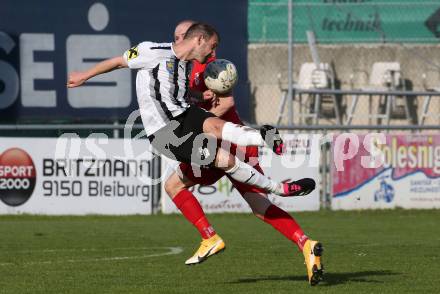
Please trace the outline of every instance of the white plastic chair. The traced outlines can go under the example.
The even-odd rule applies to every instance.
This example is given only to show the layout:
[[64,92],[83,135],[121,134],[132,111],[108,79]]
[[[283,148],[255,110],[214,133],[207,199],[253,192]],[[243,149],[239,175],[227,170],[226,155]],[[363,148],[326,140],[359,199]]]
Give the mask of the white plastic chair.
[[304,63],[301,67],[298,78],[298,81],[296,85],[297,88],[306,89],[322,89],[329,88],[330,80],[332,75],[330,69],[329,63],[320,63],[319,68],[313,63]]
[[[405,90],[401,71],[400,63],[396,62],[375,62],[372,67],[371,73],[369,76],[369,84],[361,89],[367,92],[370,91],[382,91],[402,89]],[[387,126],[390,122],[392,111],[397,108],[396,99],[395,95],[384,95],[385,101],[384,100],[385,113],[368,113],[369,118],[385,119]],[[351,105],[347,113],[347,118],[346,123],[347,125],[351,124],[359,98],[357,95],[353,97]],[[406,97],[404,97],[404,108],[406,117],[410,122],[410,115],[408,103]]]
[[[334,89],[334,80],[335,82],[334,74],[329,63],[321,63],[317,67],[315,63],[303,63],[300,69],[297,82],[294,86],[295,88],[304,89]],[[313,99],[314,105],[313,111],[303,112],[302,109],[302,101],[300,101],[300,107],[299,118],[313,118],[315,125],[320,117],[320,111],[322,98],[321,95],[308,95],[308,98]],[[282,89],[283,93],[279,109],[279,113],[277,121],[277,125],[281,122],[287,98],[287,89]],[[337,105],[336,97],[332,94],[336,117],[339,124],[341,121],[339,108]]]
[[[427,95],[423,97],[423,100],[421,110],[418,121],[419,125],[424,125],[426,119],[429,118],[435,118],[439,119],[440,118],[440,114],[434,110],[431,109],[430,105],[432,97],[432,96]],[[440,87],[432,86],[433,85],[428,85],[427,81],[428,79],[428,73],[430,74],[429,76],[429,80],[434,81],[438,81],[438,80],[440,73],[437,71],[439,70],[433,71],[432,70],[427,72],[422,75],[423,82],[423,86],[425,91],[434,92],[434,94],[440,93]],[[432,77],[432,73],[434,73],[436,77]]]
[[400,63],[396,62],[377,62],[373,64],[371,73],[369,81],[369,88],[377,90],[391,89],[395,89],[402,86],[402,81]]

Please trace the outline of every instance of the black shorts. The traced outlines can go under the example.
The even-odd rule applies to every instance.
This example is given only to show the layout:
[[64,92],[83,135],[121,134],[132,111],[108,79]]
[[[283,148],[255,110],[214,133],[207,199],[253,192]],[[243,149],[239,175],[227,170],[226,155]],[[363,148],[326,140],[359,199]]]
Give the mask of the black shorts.
[[203,166],[208,166],[213,164],[217,151],[217,139],[203,133],[203,124],[206,119],[211,117],[215,117],[215,115],[197,106],[191,105],[185,112],[176,117],[164,127],[153,134],[149,138],[152,145],[157,152],[170,158],[181,162],[197,164]]

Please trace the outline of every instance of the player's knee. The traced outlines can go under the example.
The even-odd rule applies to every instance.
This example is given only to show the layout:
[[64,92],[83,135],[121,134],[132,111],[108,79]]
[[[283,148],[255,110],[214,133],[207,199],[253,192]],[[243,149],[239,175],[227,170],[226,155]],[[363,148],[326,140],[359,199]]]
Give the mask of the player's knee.
[[256,207],[252,206],[249,207],[251,208],[253,215],[254,213],[254,216],[258,217],[256,218],[264,219],[264,212],[260,211],[260,209]]
[[164,185],[164,189],[171,199],[175,197],[179,192],[185,188],[185,186],[180,182],[175,180],[174,177],[170,177],[165,183]]
[[224,150],[220,148],[219,148],[216,156],[215,165],[216,167],[221,169],[226,170],[233,168],[235,166],[236,160],[235,156]]
[[233,154],[229,154],[227,155],[227,159],[228,167],[229,169],[235,166],[236,162],[236,160],[235,156],[231,155]]
[[173,190],[172,183],[171,185],[169,178],[164,184],[164,189],[168,195],[169,195],[172,199],[174,195],[173,194]]
[[203,125],[203,132],[211,134],[218,138],[221,138],[223,125],[224,125],[224,121],[216,117],[212,117],[214,118],[210,118],[206,119]]
[[259,218],[264,220],[264,217],[268,208],[272,205],[272,202],[269,200],[267,195],[262,193],[244,193],[243,197],[249,205],[254,215]]
[[255,216],[260,219],[263,220],[264,220],[264,214],[260,213],[262,212],[252,210],[252,212],[254,215]]

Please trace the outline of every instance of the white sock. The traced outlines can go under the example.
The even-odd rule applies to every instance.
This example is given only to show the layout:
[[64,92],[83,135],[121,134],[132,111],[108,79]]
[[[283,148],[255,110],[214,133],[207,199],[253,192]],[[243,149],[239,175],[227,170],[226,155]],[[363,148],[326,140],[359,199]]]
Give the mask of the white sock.
[[272,180],[262,174],[251,166],[241,161],[236,158],[234,168],[233,166],[230,170],[224,171],[234,179],[240,182],[254,186],[279,195],[284,195],[283,185]]
[[223,127],[222,132],[222,139],[233,143],[237,145],[244,146],[265,146],[265,142],[262,137],[259,131],[245,126],[241,126],[230,122],[226,122]]

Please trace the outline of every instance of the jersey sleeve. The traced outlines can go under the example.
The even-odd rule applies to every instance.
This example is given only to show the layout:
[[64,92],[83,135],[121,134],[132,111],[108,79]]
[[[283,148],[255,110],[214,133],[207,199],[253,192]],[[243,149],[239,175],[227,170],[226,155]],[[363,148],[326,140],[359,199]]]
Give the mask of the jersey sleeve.
[[124,52],[123,57],[127,63],[129,68],[134,69],[146,68],[150,68],[154,67],[154,62],[156,58],[154,51],[150,49],[153,43],[150,42],[143,42],[131,48]]

